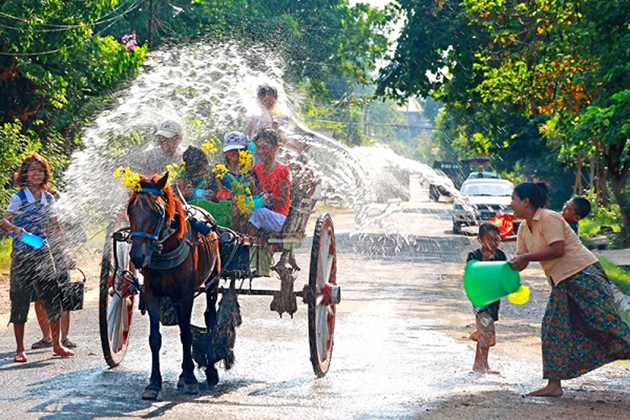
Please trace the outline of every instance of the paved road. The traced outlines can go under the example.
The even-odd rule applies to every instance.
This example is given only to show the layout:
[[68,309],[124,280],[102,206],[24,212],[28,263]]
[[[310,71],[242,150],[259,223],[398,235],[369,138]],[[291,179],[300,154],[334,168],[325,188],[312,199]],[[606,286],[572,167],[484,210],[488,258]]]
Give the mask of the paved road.
[[[244,323],[237,331],[235,368],[227,372],[220,370],[221,382],[214,389],[203,388],[199,396],[188,396],[175,389],[181,354],[177,327],[163,327],[163,390],[157,402],[144,402],[139,397],[148,380],[150,368],[147,316],[134,315],[132,342],[127,356],[119,368],[107,369],[100,350],[96,302],[92,299],[73,320],[72,337],[80,344],[75,359],[52,359],[50,350],[30,351],[28,364],[12,363],[14,344],[11,330],[5,327],[6,318],[0,330],[0,418],[40,419],[177,418],[264,419],[365,419],[594,418],[630,418],[630,370],[627,364],[615,364],[568,383],[567,396],[559,400],[533,400],[520,396],[541,384],[539,325],[548,289],[537,268],[525,272],[524,282],[533,288],[532,302],[522,307],[505,304],[498,328],[498,345],[491,351],[491,365],[502,372],[501,377],[472,374],[470,370],[475,350],[466,337],[474,320],[460,284],[462,261],[474,238],[450,234],[449,205],[428,203],[425,190],[419,189],[410,203],[397,203],[373,212],[384,216],[356,235],[351,215],[344,211],[335,211],[338,247],[338,278],[343,290],[338,315],[331,371],[325,378],[316,379],[310,367],[305,304],[293,318],[280,319],[268,309],[269,297],[241,297]],[[309,238],[296,257],[304,270],[297,285],[307,281]],[[35,321],[27,323],[27,342],[39,339]],[[256,286],[277,287],[274,280],[262,280]],[[201,299],[196,307],[197,321],[203,308]]]

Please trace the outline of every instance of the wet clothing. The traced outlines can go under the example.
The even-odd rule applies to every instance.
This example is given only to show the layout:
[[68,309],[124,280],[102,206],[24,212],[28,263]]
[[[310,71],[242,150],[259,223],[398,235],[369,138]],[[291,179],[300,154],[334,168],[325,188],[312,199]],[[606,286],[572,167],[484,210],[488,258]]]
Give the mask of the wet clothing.
[[290,170],[286,165],[276,162],[275,166],[269,174],[266,174],[263,169],[263,164],[254,165],[253,170],[256,175],[257,176],[260,188],[263,192],[272,193],[274,197],[280,197],[279,184],[281,180],[288,180],[288,189],[289,193],[284,205],[284,206],[277,208],[272,208],[271,210],[282,215],[287,216],[291,205],[290,197],[291,185],[292,183]]
[[[41,191],[41,200],[36,200],[30,191],[27,187],[12,195],[7,211],[14,214],[12,222],[14,226],[23,228],[30,233],[45,239],[48,223],[51,217],[56,217],[57,214],[53,206],[55,202],[54,196],[46,191]],[[22,252],[48,252],[48,243],[44,241],[44,245],[36,249],[22,242],[17,233],[12,232],[13,240],[13,249]]]
[[231,172],[227,172],[223,177],[221,180],[222,183],[224,188],[231,191],[235,183],[236,183],[243,185],[248,182],[247,181],[246,175],[238,175],[234,174]]
[[183,160],[183,149],[179,146],[172,157],[167,155],[159,144],[152,144],[142,153],[143,165],[143,174],[149,176],[149,177],[155,174],[163,174],[166,170],[166,166],[170,165],[174,163],[180,164]]
[[495,346],[496,342],[495,321],[491,315],[486,311],[482,311],[476,314],[476,339],[481,347],[489,348]]
[[[47,242],[41,247],[36,249],[22,242],[14,232],[13,246],[11,257],[10,284],[11,312],[10,322],[17,323],[25,323],[31,298],[31,293],[33,289],[46,312],[48,319],[54,321],[61,317],[61,303],[54,263]],[[43,191],[41,200],[36,200],[28,188],[24,188],[12,196],[7,211],[13,213],[12,223],[17,227],[23,228],[28,232],[44,238],[51,218],[56,217],[56,213],[53,206],[55,201],[53,196],[47,192]]]
[[182,182],[186,185],[190,185],[194,188],[199,189],[208,189],[208,178],[205,176],[201,176],[193,177],[189,175],[185,170],[182,176]]
[[[475,314],[479,314],[482,312],[486,312],[491,316],[494,321],[498,321],[499,319],[500,299],[483,308],[473,306],[473,311]],[[481,249],[477,249],[469,253],[466,261],[467,263],[472,260],[483,261]],[[494,258],[488,261],[507,261],[506,255],[500,249],[496,249]]]
[[532,231],[526,221],[522,222],[517,235],[517,253],[520,254],[539,251],[555,242],[564,241],[564,256],[546,261],[539,261],[550,283],[557,284],[578,273],[599,260],[584,246],[561,215],[555,212],[541,208],[535,212],[532,222]]
[[22,252],[13,250],[11,254],[10,285],[11,313],[10,322],[18,324],[26,323],[33,290],[45,310],[48,320],[54,321],[61,318],[61,300],[53,260],[50,252]]
[[541,329],[543,361],[543,374],[545,379],[560,380],[575,378],[610,362],[620,359],[630,359],[630,328],[619,315],[608,278],[600,264],[596,263],[573,275],[564,281],[554,284],[544,317]]
[[264,208],[257,209],[254,213],[249,219],[249,223],[250,223],[258,229],[276,232],[280,232],[286,220],[286,216],[280,213],[275,212],[269,209],[262,207]]

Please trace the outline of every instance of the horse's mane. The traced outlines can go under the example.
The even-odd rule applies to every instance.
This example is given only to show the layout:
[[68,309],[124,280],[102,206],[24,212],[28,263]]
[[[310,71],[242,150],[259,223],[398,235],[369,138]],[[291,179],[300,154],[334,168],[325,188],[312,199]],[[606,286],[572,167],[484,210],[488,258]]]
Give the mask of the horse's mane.
[[[166,221],[169,225],[178,217],[178,227],[176,233],[176,238],[181,239],[186,235],[187,227],[185,212],[182,204],[175,196],[170,185],[166,185],[161,191],[165,194],[162,196],[152,195],[157,198],[149,197],[150,193],[133,192],[130,197],[128,202],[131,203],[137,199],[145,202],[150,205],[154,205],[155,203],[163,205],[166,213]],[[160,180],[161,175],[157,174],[152,176],[150,181],[148,177],[141,175],[140,180],[140,184],[144,186],[155,188],[154,185]]]

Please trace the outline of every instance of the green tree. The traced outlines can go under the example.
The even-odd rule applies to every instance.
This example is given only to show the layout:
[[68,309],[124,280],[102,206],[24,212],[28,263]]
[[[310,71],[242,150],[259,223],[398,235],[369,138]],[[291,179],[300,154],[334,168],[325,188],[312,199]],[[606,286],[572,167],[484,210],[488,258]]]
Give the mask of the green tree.
[[534,117],[540,129],[551,142],[560,145],[557,155],[562,159],[570,159],[572,154],[578,152],[583,156],[592,155],[605,170],[615,198],[622,210],[626,242],[630,240],[630,204],[624,193],[630,169],[630,155],[628,151],[628,87],[630,83],[630,33],[628,29],[629,1],[613,0],[536,0],[527,2],[516,0],[421,0],[415,1],[400,0],[400,6],[410,18],[402,33],[395,56],[389,66],[380,73],[379,93],[401,98],[414,94],[432,94],[445,103],[476,114],[475,107],[481,109],[482,114],[500,115],[500,110],[530,118]]

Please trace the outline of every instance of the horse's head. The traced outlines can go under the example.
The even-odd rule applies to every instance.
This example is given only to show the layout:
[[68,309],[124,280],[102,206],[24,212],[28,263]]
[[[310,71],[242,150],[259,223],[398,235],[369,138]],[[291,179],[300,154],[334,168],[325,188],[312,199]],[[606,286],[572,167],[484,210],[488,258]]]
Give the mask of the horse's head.
[[148,267],[150,262],[152,253],[161,245],[164,239],[161,234],[165,228],[171,226],[177,216],[178,222],[176,234],[177,238],[182,239],[186,231],[186,226],[184,210],[180,202],[176,200],[168,183],[168,172],[161,177],[155,174],[151,179],[142,176],[140,181],[141,191],[133,192],[129,199],[127,211],[130,223],[132,244],[130,252],[130,258],[135,267],[139,269]]

